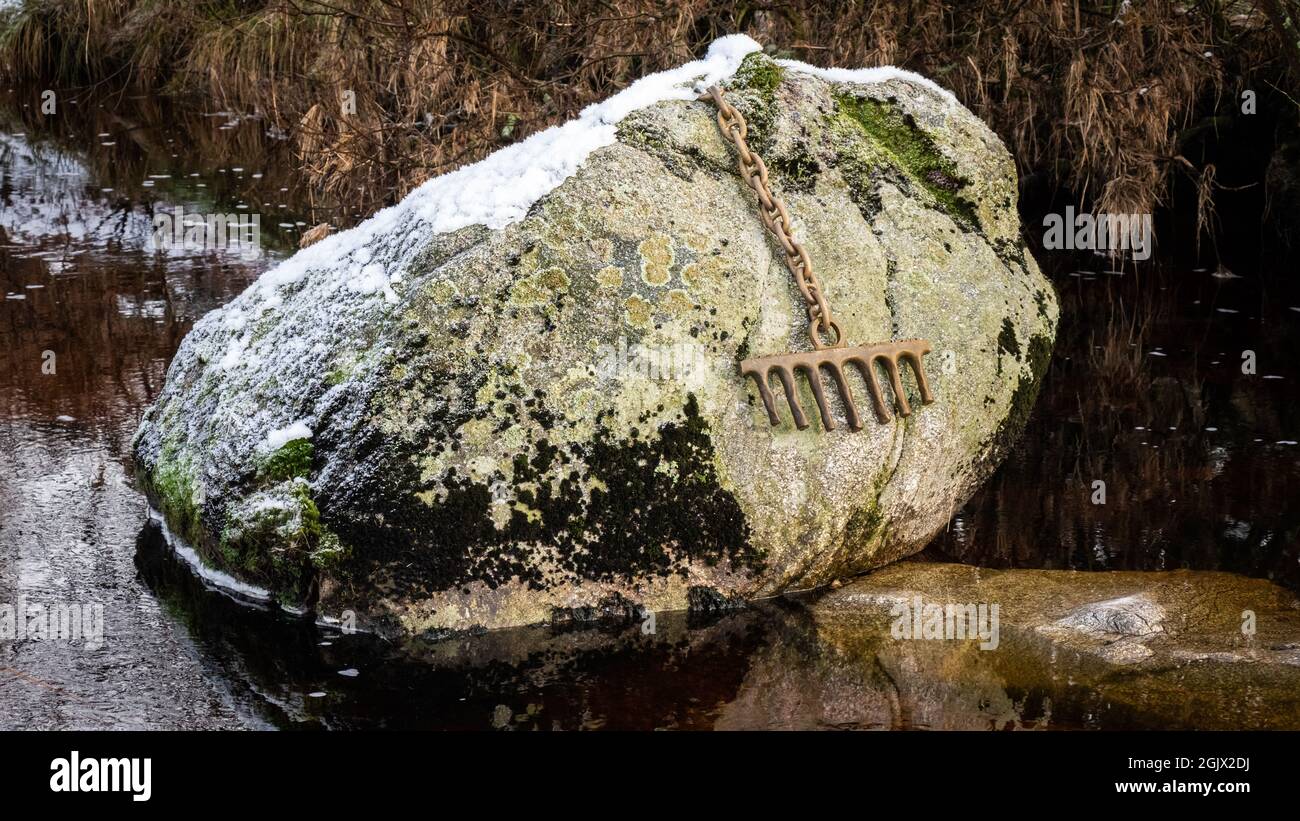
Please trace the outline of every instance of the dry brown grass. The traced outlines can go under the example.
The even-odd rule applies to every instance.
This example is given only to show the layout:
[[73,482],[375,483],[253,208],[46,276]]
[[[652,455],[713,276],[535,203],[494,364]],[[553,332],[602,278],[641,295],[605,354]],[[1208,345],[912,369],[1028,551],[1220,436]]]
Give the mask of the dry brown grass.
[[[1044,171],[1101,211],[1151,212],[1164,198],[1172,171],[1183,167],[1179,137],[1248,69],[1282,83],[1290,46],[1254,5],[1221,0],[1121,2],[903,0],[835,4],[797,0],[752,6],[709,0],[566,0],[537,4],[490,0],[250,0],[184,5],[148,0],[45,0],[31,4],[4,35],[0,58],[6,73],[69,82],[126,78],[140,85],[207,94],[222,108],[260,111],[291,135],[318,195],[364,210],[392,201],[425,179],[483,156],[498,146],[566,119],[642,75],[689,60],[721,33],[746,32],[777,53],[829,66],[896,64],[928,74],[948,86],[1006,139],[1023,171]],[[343,113],[341,96],[355,91],[356,113]]]

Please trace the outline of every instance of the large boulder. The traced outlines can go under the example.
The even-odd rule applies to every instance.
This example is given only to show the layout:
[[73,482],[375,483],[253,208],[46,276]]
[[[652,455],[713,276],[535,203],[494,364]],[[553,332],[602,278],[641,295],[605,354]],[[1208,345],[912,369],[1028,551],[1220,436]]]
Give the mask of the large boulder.
[[[1052,290],[1020,242],[1014,163],[994,133],[946,92],[923,78],[893,69],[829,71],[766,57],[745,37],[716,42],[706,59],[644,80],[573,121],[429,183],[359,227],[316,244],[267,273],[228,306],[205,316],[186,337],[135,440],[138,477],[172,529],[192,544],[204,562],[291,604],[331,614],[352,610],[381,629],[417,633],[532,623],[564,615],[708,606],[819,585],[920,551],[994,466],[1023,424],[1051,350],[1058,311]],[[742,358],[808,349],[803,305],[716,123],[713,104],[695,98],[707,82],[719,82],[750,124],[750,143],[766,159],[850,345],[922,337],[932,344],[925,366],[937,401],[923,407],[910,371],[903,380],[914,414],[881,424],[870,418],[865,386],[855,389],[866,429],[796,430],[785,407],[782,425],[770,426],[755,388],[737,370]]]

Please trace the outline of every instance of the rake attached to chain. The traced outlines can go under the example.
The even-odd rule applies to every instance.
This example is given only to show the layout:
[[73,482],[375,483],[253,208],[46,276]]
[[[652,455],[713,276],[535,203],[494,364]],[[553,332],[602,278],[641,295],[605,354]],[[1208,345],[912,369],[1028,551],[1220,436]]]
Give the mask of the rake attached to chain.
[[837,427],[821,379],[821,370],[828,371],[842,399],[849,427],[856,431],[863,426],[844,371],[846,364],[858,367],[870,394],[875,412],[881,424],[890,421],[891,413],[875,376],[877,360],[884,366],[901,416],[909,416],[912,410],[905,396],[899,368],[900,360],[912,366],[924,405],[934,401],[924,370],[922,357],[932,349],[925,339],[912,339],[847,348],[805,248],[793,236],[790,216],[782,199],[771,191],[766,164],[747,144],[747,125],[742,115],[724,99],[720,88],[713,85],[701,99],[712,99],[718,109],[717,119],[723,135],[737,148],[740,174],[758,196],[760,217],[784,249],[787,264],[806,303],[809,320],[808,334],[814,351],[803,353],[794,352],[744,360],[739,367],[743,376],[753,376],[772,426],[780,424],[769,379],[774,372],[781,384],[796,425],[801,431],[810,425],[798,401],[795,374],[802,371],[809,384],[825,430],[830,431]]

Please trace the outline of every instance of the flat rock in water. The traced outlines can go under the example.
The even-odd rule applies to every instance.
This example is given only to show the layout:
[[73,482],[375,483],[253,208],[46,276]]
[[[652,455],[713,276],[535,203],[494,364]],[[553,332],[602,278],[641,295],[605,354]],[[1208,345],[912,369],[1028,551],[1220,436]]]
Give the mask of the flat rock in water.
[[[386,631],[419,634],[536,623],[560,615],[633,614],[810,588],[920,551],[994,467],[1022,427],[1050,355],[1058,313],[1053,291],[1021,243],[1013,159],[983,122],[928,80],[894,69],[828,72],[766,57],[747,38],[725,38],[702,61],[650,77],[572,121],[427,184],[357,228],[326,237],[266,274],[230,304],[205,316],[185,339],[134,442],[138,476],[173,532],[192,543],[205,562],[296,605]],[[796,430],[785,407],[782,425],[770,426],[754,386],[737,372],[743,358],[809,349],[802,300],[718,129],[713,104],[695,99],[700,82],[719,82],[749,123],[749,143],[765,158],[850,345],[923,337],[933,346],[924,363],[937,401],[923,406],[908,368],[902,385],[915,413],[880,424],[870,417],[865,383],[853,382],[865,430]],[[799,388],[804,409],[816,408],[806,383]],[[895,399],[883,372],[876,373],[888,403]]]
[[[1214,572],[1083,572],[1044,570],[990,570],[961,565],[902,562],[863,577],[809,604],[814,637],[794,647],[772,643],[773,652],[755,659],[738,696],[724,710],[718,726],[805,728],[830,726],[971,729],[1109,727],[1232,729],[1300,729],[1300,604],[1294,594],[1267,581]],[[934,606],[953,613],[998,606],[996,639],[960,637],[941,620],[928,627]]]

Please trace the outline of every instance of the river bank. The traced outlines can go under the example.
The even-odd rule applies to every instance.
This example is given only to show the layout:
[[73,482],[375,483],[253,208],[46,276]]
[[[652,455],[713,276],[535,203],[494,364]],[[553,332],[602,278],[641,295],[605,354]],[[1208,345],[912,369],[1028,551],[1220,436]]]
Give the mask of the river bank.
[[[455,2],[409,4],[263,2],[179,7],[137,0],[94,3],[60,1],[12,5],[0,14],[0,77],[42,86],[129,87],[139,92],[197,95],[209,110],[254,112],[294,147],[298,174],[316,204],[369,213],[397,201],[417,184],[568,119],[640,77],[696,58],[720,34],[748,33],[775,55],[828,66],[896,65],[936,79],[993,128],[1012,151],[1028,196],[1054,196],[1068,190],[1104,213],[1152,213],[1184,185],[1192,187],[1192,221],[1213,232],[1213,213],[1196,195],[1214,199],[1241,184],[1206,149],[1224,134],[1267,158],[1295,151],[1300,48],[1287,21],[1298,14],[1293,2],[1243,3],[1157,2],[929,3],[908,0],[841,6],[798,0],[771,9],[695,0],[666,4],[637,0],[586,0],[487,11]],[[1296,182],[1281,167],[1266,186],[1280,204],[1295,194]]]

